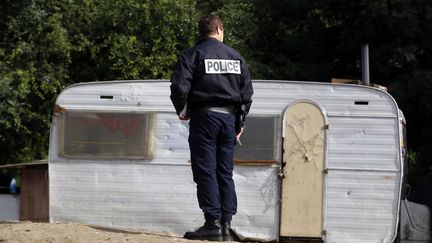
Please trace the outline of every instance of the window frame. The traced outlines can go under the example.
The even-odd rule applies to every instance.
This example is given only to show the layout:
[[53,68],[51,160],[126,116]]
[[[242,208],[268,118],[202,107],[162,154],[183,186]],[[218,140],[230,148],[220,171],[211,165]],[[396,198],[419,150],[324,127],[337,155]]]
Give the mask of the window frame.
[[[272,114],[270,115],[248,115],[246,119],[244,134],[240,138],[242,144],[240,147],[238,144],[234,155],[234,163],[242,165],[262,165],[277,164],[281,157],[281,144],[282,140],[281,133],[281,114]],[[258,124],[259,127],[251,127],[251,120],[255,118],[266,118],[274,120],[272,125],[273,129],[272,140],[271,148],[272,152],[272,158],[248,158],[246,155],[246,158],[241,156],[242,153],[248,154],[247,141],[244,141],[245,135],[247,135],[247,132],[256,129],[262,129],[263,124]],[[258,141],[258,139],[253,139],[253,141]]]
[[[127,112],[107,110],[102,111],[86,110],[69,110],[58,114],[57,119],[58,156],[63,158],[74,159],[99,160],[140,160],[149,161],[154,159],[155,151],[155,133],[157,118],[157,112]],[[66,120],[69,114],[89,114],[96,115],[100,114],[119,115],[132,115],[143,116],[144,123],[142,128],[144,132],[140,140],[143,146],[141,155],[135,155],[105,154],[101,155],[83,154],[72,154],[67,152],[66,146],[67,142],[65,140],[66,136],[67,122]]]

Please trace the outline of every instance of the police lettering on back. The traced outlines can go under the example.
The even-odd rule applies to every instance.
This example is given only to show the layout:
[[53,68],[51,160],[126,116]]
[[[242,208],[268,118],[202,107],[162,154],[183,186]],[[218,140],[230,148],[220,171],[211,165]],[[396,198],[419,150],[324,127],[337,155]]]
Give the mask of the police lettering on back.
[[204,60],[205,66],[205,73],[208,74],[241,74],[240,61],[241,60],[236,60],[216,59],[206,59]]

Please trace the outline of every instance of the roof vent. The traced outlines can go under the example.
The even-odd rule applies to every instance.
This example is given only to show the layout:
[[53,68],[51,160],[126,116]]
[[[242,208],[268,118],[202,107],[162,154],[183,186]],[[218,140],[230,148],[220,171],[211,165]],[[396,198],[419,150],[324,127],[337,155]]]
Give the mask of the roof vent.
[[100,99],[113,99],[113,96],[111,95],[102,95],[101,94]]
[[357,105],[368,105],[369,101],[355,101],[354,104]]

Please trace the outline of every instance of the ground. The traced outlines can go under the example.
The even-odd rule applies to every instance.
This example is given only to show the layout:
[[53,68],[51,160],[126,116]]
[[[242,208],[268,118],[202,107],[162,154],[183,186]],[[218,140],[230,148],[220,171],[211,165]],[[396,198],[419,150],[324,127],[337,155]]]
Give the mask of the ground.
[[0,222],[0,242],[17,243],[27,242],[36,243],[86,243],[90,242],[109,243],[125,242],[129,243],[133,242],[152,243],[204,243],[209,241],[190,241],[173,235],[168,233],[143,231],[130,231],[80,224],[67,224],[63,223],[59,224],[55,223],[10,222]]

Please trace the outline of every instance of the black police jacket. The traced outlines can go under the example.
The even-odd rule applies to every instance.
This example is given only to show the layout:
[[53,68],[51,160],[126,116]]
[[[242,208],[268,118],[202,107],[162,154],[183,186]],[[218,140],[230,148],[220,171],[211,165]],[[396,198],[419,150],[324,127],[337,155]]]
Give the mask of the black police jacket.
[[204,38],[198,42],[195,46],[184,51],[175,65],[171,80],[171,99],[178,115],[182,111],[186,104],[189,110],[202,107],[225,107],[234,106],[239,108],[243,106],[242,112],[243,119],[248,114],[252,101],[253,89],[248,68],[244,58],[235,50],[221,42],[213,38]]

